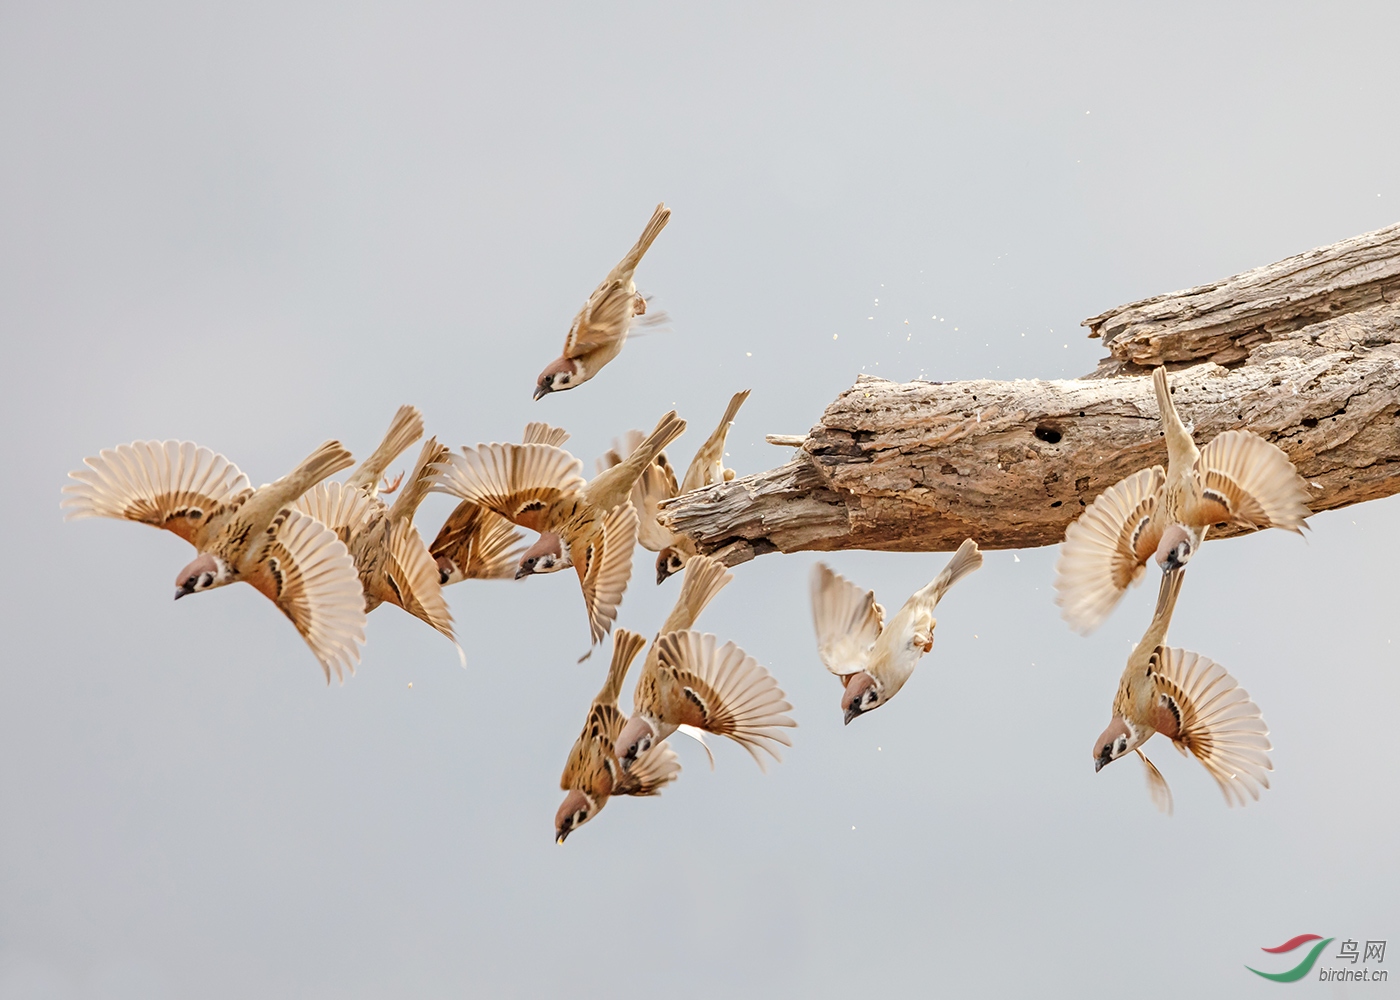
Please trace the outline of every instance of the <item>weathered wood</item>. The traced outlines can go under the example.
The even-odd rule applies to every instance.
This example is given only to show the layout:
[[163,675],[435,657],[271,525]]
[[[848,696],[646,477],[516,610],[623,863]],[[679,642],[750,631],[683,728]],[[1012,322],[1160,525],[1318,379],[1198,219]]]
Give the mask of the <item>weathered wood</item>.
[[1087,379],[894,383],[863,375],[829,407],[788,464],[677,498],[664,505],[662,518],[732,565],[768,551],[859,549],[947,552],[970,535],[987,549],[1057,544],[1069,522],[1108,485],[1166,457],[1147,366],[1166,359],[1178,407],[1202,444],[1225,429],[1248,428],[1285,449],[1309,484],[1314,512],[1400,492],[1400,225],[1210,285],[1125,306],[1086,321],[1092,336],[1103,335],[1114,355]]

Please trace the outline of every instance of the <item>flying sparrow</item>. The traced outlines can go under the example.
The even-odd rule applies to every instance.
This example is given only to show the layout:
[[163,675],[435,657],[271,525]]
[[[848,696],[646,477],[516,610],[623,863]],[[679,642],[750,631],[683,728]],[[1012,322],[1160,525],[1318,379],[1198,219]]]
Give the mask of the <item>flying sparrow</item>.
[[561,356],[548,365],[539,376],[534,394],[536,400],[551,392],[574,388],[592,378],[621,351],[634,317],[646,313],[646,301],[636,290],[632,275],[641,259],[670,218],[670,210],[663,204],[659,204],[638,241],[591,295],[575,318],[568,333]]
[[[415,406],[405,405],[398,409],[384,438],[375,451],[356,468],[346,480],[346,485],[361,489],[373,497],[380,491],[380,483],[391,463],[405,450],[423,435],[423,423],[421,413]],[[384,493],[393,493],[404,479],[401,474],[392,486],[385,481]]]
[[386,602],[401,608],[433,627],[452,641],[464,666],[466,657],[455,639],[451,614],[441,592],[438,567],[412,522],[418,506],[428,493],[433,465],[448,455],[448,449],[432,438],[425,442],[407,485],[391,506],[361,487],[335,482],[321,482],[292,504],[295,509],[311,516],[335,531],[354,559],[364,597],[364,609],[367,614]]
[[845,723],[886,703],[904,686],[921,657],[932,649],[936,624],[933,611],[952,584],[982,566],[983,558],[974,540],[966,539],[934,580],[909,598],[885,628],[883,607],[875,601],[874,591],[864,591],[818,562],[811,576],[811,596],[819,656],[826,668],[841,679],[844,687],[841,703]]
[[432,488],[482,506],[516,524],[540,533],[540,539],[522,555],[516,577],[573,567],[579,576],[590,624],[592,643],[596,645],[611,628],[631,573],[631,558],[637,532],[637,515],[628,498],[633,484],[657,453],[684,430],[686,424],[672,411],[663,416],[654,431],[631,457],[587,483],[580,477],[581,461],[559,447],[541,444],[484,444],[447,457],[438,465]]
[[1309,513],[1305,486],[1284,451],[1249,431],[1225,431],[1199,451],[1173,405],[1165,368],[1159,367],[1152,374],[1168,450],[1168,468],[1147,468],[1105,490],[1066,531],[1055,582],[1062,617],[1080,634],[1090,634],[1111,612],[1129,585],[1139,581],[1150,557],[1166,572],[1185,565],[1202,543],[1211,524],[1233,523],[1256,528],[1278,527],[1301,534]]
[[249,583],[274,602],[293,623],[319,660],[328,680],[333,669],[339,679],[358,662],[365,618],[364,597],[351,555],[332,529],[291,507],[295,500],[319,481],[353,464],[352,456],[336,441],[325,442],[285,477],[253,490],[246,476],[224,457],[189,442],[147,441],[123,445],[84,460],[87,468],[69,473],[78,482],[63,488],[68,518],[107,517],[134,521],[169,530],[195,546],[199,556],[177,575],[175,598],[240,581]]
[[646,642],[643,636],[619,627],[613,634],[613,655],[604,685],[592,702],[582,731],[570,751],[560,782],[567,794],[555,817],[555,839],[561,845],[569,835],[598,814],[612,795],[649,796],[659,794],[664,786],[679,777],[681,768],[674,752],[664,744],[656,747],[627,772],[621,769],[614,750],[614,743],[627,721],[618,707],[618,698],[629,667]]
[[[508,579],[514,576],[519,564],[522,537],[509,520],[473,502],[463,500],[449,515],[429,548],[439,568],[441,586],[445,586],[468,579]],[[535,443],[560,446],[570,437],[566,431],[541,422],[530,422],[526,427],[522,443]]]
[[[658,585],[681,570],[689,559],[696,554],[695,543],[689,536],[675,532],[658,522],[657,515],[660,504],[677,496],[734,479],[734,470],[725,468],[723,462],[727,433],[750,390],[743,390],[732,397],[718,426],[697,452],[680,484],[664,452],[660,453],[634,485],[631,498],[639,517],[638,541],[644,548],[658,553],[656,568]],[[640,432],[632,431],[599,460],[599,468],[607,468],[620,462],[636,448],[642,437]]]
[[1273,769],[1267,753],[1272,747],[1259,709],[1222,666],[1194,652],[1162,645],[1186,570],[1177,566],[1164,572],[1154,616],[1143,638],[1131,653],[1114,700],[1112,721],[1094,744],[1095,771],[1133,751],[1142,759],[1153,800],[1162,811],[1171,813],[1171,794],[1162,775],[1139,748],[1156,732],[1168,737],[1184,755],[1189,750],[1211,774],[1230,805],[1246,803],[1246,793],[1257,801],[1261,787],[1269,788],[1267,773]]
[[615,741],[615,752],[625,771],[642,764],[650,753],[678,729],[711,733],[729,737],[742,745],[763,768],[758,748],[780,761],[775,745],[792,745],[782,729],[797,725],[787,714],[791,708],[770,672],[731,641],[717,648],[715,636],[690,630],[700,611],[733,576],[714,558],[697,556],[688,562],[679,599],[650,650],[633,693],[634,713]]

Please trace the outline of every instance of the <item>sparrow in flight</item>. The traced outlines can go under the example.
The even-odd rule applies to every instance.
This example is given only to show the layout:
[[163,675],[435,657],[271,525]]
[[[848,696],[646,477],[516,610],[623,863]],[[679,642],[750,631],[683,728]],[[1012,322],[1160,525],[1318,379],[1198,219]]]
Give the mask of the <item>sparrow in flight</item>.
[[1199,451],[1172,402],[1165,367],[1152,372],[1168,453],[1168,469],[1156,466],[1140,471],[1102,492],[1066,531],[1054,583],[1063,617],[1075,631],[1088,635],[1109,615],[1129,585],[1139,582],[1150,557],[1166,572],[1185,565],[1199,548],[1211,525],[1232,523],[1253,528],[1279,527],[1300,534],[1309,513],[1305,486],[1285,452],[1252,432],[1235,430],[1222,433]]
[[[463,500],[449,515],[429,548],[438,566],[442,587],[468,579],[509,579],[515,576],[519,564],[522,536],[510,521],[490,510],[470,501]],[[522,442],[561,446],[569,437],[567,431],[539,422],[530,422],[526,427]]]
[[253,490],[246,476],[226,458],[188,441],[142,441],[120,446],[84,460],[87,467],[69,474],[77,482],[63,488],[68,518],[107,517],[135,521],[170,531],[192,544],[199,555],[176,576],[176,599],[243,580],[273,601],[293,623],[322,665],[326,678],[353,670],[364,640],[365,600],[352,557],[334,531],[292,506],[301,495],[323,479],[354,464],[351,455],[336,440],[324,443],[283,478]]
[[610,631],[629,578],[638,518],[628,498],[634,483],[658,453],[685,429],[685,423],[672,411],[663,416],[653,432],[629,459],[586,483],[580,474],[582,463],[563,449],[545,444],[484,444],[448,456],[438,465],[432,488],[481,506],[522,527],[539,532],[541,538],[521,556],[516,578],[573,567],[580,580],[594,646]]
[[982,566],[983,558],[974,540],[966,539],[932,582],[911,596],[885,627],[883,607],[875,601],[874,591],[864,591],[818,562],[811,575],[811,599],[820,660],[844,685],[841,703],[845,724],[892,699],[911,676],[920,658],[932,649],[936,624],[933,612],[947,590],[957,581]]
[[688,563],[680,597],[650,650],[633,693],[633,715],[616,738],[615,753],[625,771],[637,766],[675,731],[710,733],[730,737],[746,749],[762,769],[764,765],[756,750],[762,749],[778,761],[777,744],[792,745],[783,729],[797,726],[787,713],[791,708],[770,672],[731,641],[719,647],[715,636],[688,628],[710,600],[733,576],[714,558],[697,556]]
[[[452,641],[464,666],[466,657],[455,638],[451,615],[442,593],[438,567],[412,521],[418,507],[429,491],[432,468],[448,454],[448,449],[431,437],[423,446],[409,482],[391,506],[359,483],[368,483],[372,489],[383,473],[372,468],[365,476],[353,476],[347,483],[320,482],[292,504],[293,508],[315,518],[335,532],[353,557],[364,595],[364,609],[367,614],[385,602],[398,606],[428,624]],[[388,449],[397,427],[397,422],[376,454],[385,453],[384,466],[398,455]]]
[[637,292],[633,279],[634,271],[644,255],[669,220],[671,211],[663,204],[659,204],[638,241],[591,295],[575,318],[568,333],[561,356],[550,363],[539,375],[534,393],[536,401],[551,392],[572,389],[596,376],[602,368],[620,353],[634,318],[646,313],[646,300]]
[[[658,521],[657,514],[661,504],[677,496],[734,479],[734,470],[725,468],[723,462],[727,434],[738,411],[750,394],[750,390],[743,390],[732,397],[718,426],[697,452],[687,470],[684,478],[678,485],[675,473],[664,452],[658,454],[633,487],[631,498],[639,517],[638,543],[650,551],[657,552],[656,571],[658,584],[680,571],[697,550],[691,537],[673,531]],[[599,461],[600,470],[616,465],[633,452],[643,438],[640,432],[632,431]]]
[[1213,777],[1230,805],[1245,804],[1247,795],[1257,801],[1261,788],[1269,788],[1267,772],[1273,769],[1267,752],[1272,749],[1259,708],[1222,666],[1197,653],[1162,645],[1186,571],[1180,566],[1164,572],[1154,616],[1141,642],[1135,647],[1122,674],[1109,725],[1094,744],[1095,771],[1133,751],[1144,763],[1150,794],[1160,810],[1171,813],[1171,795],[1164,778],[1140,748],[1156,732],[1168,737],[1184,756],[1189,750]]
[[582,731],[570,751],[560,782],[567,794],[555,816],[555,841],[561,845],[569,835],[597,815],[613,795],[651,796],[659,794],[665,785],[678,778],[681,768],[674,751],[664,744],[656,747],[628,771],[622,771],[613,747],[627,720],[618,707],[618,698],[630,665],[647,642],[643,636],[619,627],[613,634],[613,655],[604,685],[592,702]]

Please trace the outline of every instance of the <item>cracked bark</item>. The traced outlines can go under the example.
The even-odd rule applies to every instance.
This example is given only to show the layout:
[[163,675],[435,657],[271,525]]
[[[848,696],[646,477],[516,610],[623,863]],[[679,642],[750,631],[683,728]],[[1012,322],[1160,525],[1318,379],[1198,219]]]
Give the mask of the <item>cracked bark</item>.
[[[786,465],[677,497],[663,506],[662,519],[732,565],[766,552],[851,549],[950,552],[967,536],[989,550],[1058,544],[1066,527],[1102,490],[1143,467],[1166,462],[1149,372],[1152,366],[1167,363],[1178,408],[1201,444],[1227,429],[1250,429],[1284,449],[1308,484],[1314,513],[1400,492],[1400,229],[1399,224],[1210,284],[1121,306],[1084,321],[1092,337],[1101,337],[1111,354],[1084,379],[896,383],[864,375],[829,406]],[[796,439],[773,434],[774,443],[795,444]],[[1211,538],[1241,533],[1223,528]]]

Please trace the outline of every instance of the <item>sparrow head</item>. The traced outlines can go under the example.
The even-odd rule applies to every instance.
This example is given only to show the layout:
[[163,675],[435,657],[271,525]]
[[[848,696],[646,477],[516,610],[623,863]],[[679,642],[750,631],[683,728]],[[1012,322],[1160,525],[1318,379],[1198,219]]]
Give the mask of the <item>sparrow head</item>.
[[435,558],[440,577],[440,585],[445,586],[449,584],[458,582],[464,578],[454,561],[446,556],[439,555]]
[[657,584],[662,584],[669,577],[681,571],[684,567],[684,557],[675,547],[668,546],[659,551],[656,562]]
[[655,735],[655,731],[649,722],[639,714],[634,714],[623,728],[614,745],[614,752],[624,771],[627,771],[640,755],[646,752],[652,747]]
[[1193,539],[1190,533],[1179,524],[1172,524],[1164,532],[1155,553],[1155,558],[1163,572],[1169,572],[1184,567],[1194,553]]
[[575,789],[569,791],[556,813],[555,821],[556,843],[562,845],[569,835],[593,817],[598,810],[592,798],[582,791]]
[[1144,733],[1120,715],[1115,715],[1108,726],[1095,743],[1094,752],[1096,773],[1106,765],[1132,751],[1143,743],[1150,732]]
[[873,676],[865,671],[859,671],[849,677],[840,703],[844,714],[844,724],[848,725],[854,718],[877,707],[883,703],[879,684]]
[[175,600],[189,594],[219,586],[227,582],[225,567],[222,561],[212,554],[202,553],[177,575]]
[[548,393],[572,388],[578,375],[576,363],[568,358],[560,357],[547,366],[539,375],[534,393],[534,399],[538,400]]
[[565,568],[569,565],[563,558],[562,541],[559,535],[546,531],[521,557],[515,578],[520,579],[529,575],[553,572]]

